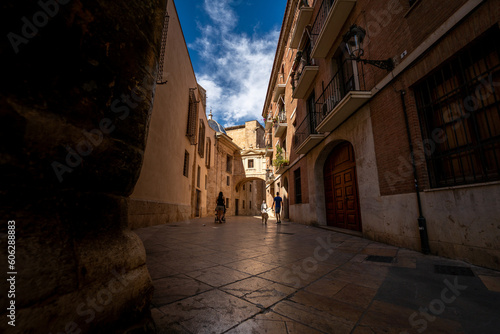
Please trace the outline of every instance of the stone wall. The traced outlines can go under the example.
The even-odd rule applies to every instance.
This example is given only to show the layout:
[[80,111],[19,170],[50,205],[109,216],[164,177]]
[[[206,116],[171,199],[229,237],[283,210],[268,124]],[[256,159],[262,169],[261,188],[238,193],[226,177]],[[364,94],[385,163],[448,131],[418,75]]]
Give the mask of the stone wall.
[[[4,17],[3,26],[8,28],[0,52],[4,65],[0,93],[0,170],[0,211],[4,221],[0,226],[1,245],[7,245],[7,220],[15,221],[16,240],[15,329],[7,324],[7,306],[13,299],[7,300],[5,273],[0,281],[2,317],[0,333],[38,333],[42,328],[46,332],[119,333],[134,327],[145,328],[152,291],[151,280],[145,264],[145,251],[139,238],[127,228],[127,200],[137,180],[142,162],[152,104],[166,1],[156,0],[146,2],[131,0],[125,5],[121,2],[56,2],[49,8],[42,2],[3,1],[1,7]],[[0,249],[1,259],[6,259],[7,246]]]
[[[144,163],[136,186],[131,196],[130,211],[130,228],[138,228],[191,219],[198,214],[202,217],[213,213],[207,208],[212,195],[205,186],[205,175],[208,179],[209,169],[215,166],[214,151],[215,131],[209,127],[205,111],[204,90],[197,82],[174,3],[170,1],[168,5],[169,22],[165,57],[163,66],[164,76],[168,80],[165,85],[157,85],[144,158]],[[196,136],[194,145],[186,134],[190,104],[190,88],[198,102],[195,106]],[[184,171],[184,160],[187,152],[187,171]],[[200,128],[203,124],[205,133],[200,135]],[[201,181],[198,185],[198,167]],[[211,145],[207,146],[209,140]]]

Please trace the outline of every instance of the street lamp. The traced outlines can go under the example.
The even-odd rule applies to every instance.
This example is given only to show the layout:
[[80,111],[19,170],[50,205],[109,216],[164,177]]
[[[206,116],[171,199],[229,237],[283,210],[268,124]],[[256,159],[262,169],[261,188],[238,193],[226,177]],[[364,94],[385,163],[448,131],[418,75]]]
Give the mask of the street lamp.
[[390,71],[394,69],[394,64],[391,58],[384,60],[370,60],[361,58],[364,54],[363,46],[363,42],[366,35],[366,31],[362,28],[354,24],[350,28],[348,32],[343,36],[343,40],[346,45],[347,51],[351,58],[348,60],[354,60],[358,62],[360,61],[366,64],[374,65],[376,67]]

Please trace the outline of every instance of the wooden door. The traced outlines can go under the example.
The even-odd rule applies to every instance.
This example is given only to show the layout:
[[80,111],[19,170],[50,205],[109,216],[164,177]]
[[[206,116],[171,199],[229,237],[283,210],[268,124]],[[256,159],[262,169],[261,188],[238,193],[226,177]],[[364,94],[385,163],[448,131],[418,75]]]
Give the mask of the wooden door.
[[356,179],[356,172],[354,154],[351,143],[343,143],[333,150],[327,159],[324,168],[325,195],[326,203],[327,225],[357,231],[361,231],[361,224]]

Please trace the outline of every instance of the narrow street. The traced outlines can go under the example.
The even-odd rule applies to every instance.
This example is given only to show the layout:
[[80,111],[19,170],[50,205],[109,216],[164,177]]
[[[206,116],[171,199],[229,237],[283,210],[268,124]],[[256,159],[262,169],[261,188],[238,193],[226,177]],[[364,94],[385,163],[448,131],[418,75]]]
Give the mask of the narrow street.
[[215,224],[213,218],[204,218],[134,230],[143,241],[147,252],[147,265],[153,280],[154,290],[152,312],[159,333],[424,333],[497,333],[500,326],[500,272],[477,267],[466,263],[435,256],[427,256],[417,252],[319,228],[288,222],[279,225],[271,218],[266,226],[261,224],[260,217],[242,217],[228,217],[226,224]]

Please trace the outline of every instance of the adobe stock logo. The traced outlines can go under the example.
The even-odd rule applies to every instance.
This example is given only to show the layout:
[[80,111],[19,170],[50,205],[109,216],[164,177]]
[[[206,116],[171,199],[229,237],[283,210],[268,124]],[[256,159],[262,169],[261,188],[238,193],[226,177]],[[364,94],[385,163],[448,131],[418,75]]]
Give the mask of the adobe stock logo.
[[301,265],[295,265],[290,269],[286,270],[282,275],[282,279],[287,282],[291,282],[296,289],[300,288],[302,280],[307,280],[311,274],[318,270],[318,264],[326,260],[334,253],[334,249],[339,245],[331,239],[334,235],[330,234],[323,240],[320,236],[316,239],[318,246],[314,249],[313,256],[308,257],[302,260]]
[[35,12],[30,20],[25,16],[21,17],[22,25],[20,33],[8,32],[7,37],[15,53],[18,54],[20,51],[19,47],[24,44],[28,44],[30,40],[38,34],[39,30],[47,25],[50,19],[54,17],[59,13],[60,5],[67,5],[71,0],[41,0],[37,3],[42,10]]
[[[429,304],[428,307],[420,307],[418,311],[411,314],[408,320],[411,327],[419,333],[423,333],[428,327],[428,323],[436,320],[436,316],[441,315],[445,310],[447,305],[449,305],[456,301],[457,297],[461,295],[462,291],[466,290],[468,286],[458,284],[458,277],[455,277],[453,283],[446,279],[442,282],[447,286],[441,290],[440,298],[433,299]],[[402,334],[409,334],[407,331],[399,333]]]

